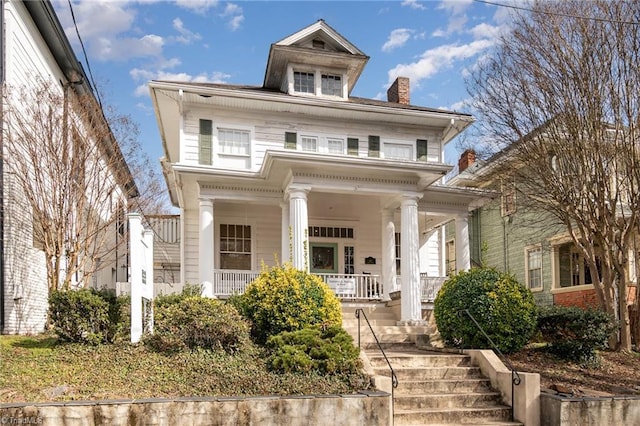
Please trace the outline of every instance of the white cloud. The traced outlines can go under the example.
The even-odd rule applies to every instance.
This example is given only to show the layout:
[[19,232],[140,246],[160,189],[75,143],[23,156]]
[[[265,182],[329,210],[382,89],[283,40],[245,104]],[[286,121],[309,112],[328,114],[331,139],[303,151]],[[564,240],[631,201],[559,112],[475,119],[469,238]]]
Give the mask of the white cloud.
[[142,83],[136,87],[134,92],[135,96],[148,96],[149,92],[147,84],[149,80],[173,81],[211,83],[225,83],[231,76],[223,72],[201,73],[197,75],[193,75],[183,72],[179,72],[175,73],[162,70],[152,71],[145,69],[134,68],[130,72],[130,76],[136,81],[142,81]]
[[494,44],[494,40],[485,39],[474,41],[470,43],[462,45],[454,44],[444,45],[425,51],[417,62],[406,64],[400,64],[388,71],[389,85],[399,76],[409,77],[412,85],[419,85],[421,81],[431,77],[444,69],[449,69],[453,67],[456,62],[462,61],[482,53]]
[[401,4],[401,6],[407,6],[413,9],[420,10],[426,10],[425,6],[420,3],[419,4],[417,0],[403,0]]
[[173,38],[176,42],[187,45],[190,44],[194,41],[201,40],[202,36],[199,34],[191,31],[184,27],[183,21],[179,18],[175,18],[172,23],[173,27],[180,35]]
[[503,28],[502,27],[494,26],[485,23],[481,23],[472,28],[469,32],[473,37],[475,39],[480,39],[484,38],[489,39],[496,39],[500,33]]
[[95,57],[102,61],[112,60],[119,61],[137,57],[156,57],[161,55],[164,44],[164,39],[157,35],[149,34],[138,38],[115,38],[101,37],[95,40],[92,44]]
[[449,14],[449,19],[447,25],[446,30],[440,29],[436,29],[433,34],[435,37],[442,37],[451,34],[464,32],[463,31],[468,20],[466,13],[467,9],[472,5],[473,0],[443,0],[437,7],[437,9],[444,10]]
[[440,9],[449,11],[451,14],[456,15],[464,13],[472,4],[474,0],[442,0],[437,8]]
[[241,25],[244,20],[243,9],[236,4],[232,3],[227,3],[224,10],[220,15],[220,16],[224,18],[229,18],[227,24],[232,31],[235,31],[240,28]]
[[403,28],[394,29],[390,34],[387,40],[382,47],[382,51],[389,52],[397,48],[401,47],[409,40],[411,36],[414,32],[414,30]]
[[218,0],[176,0],[176,5],[182,8],[192,11],[192,12],[204,15],[211,8],[215,8],[218,4]]
[[235,16],[229,20],[228,25],[232,31],[236,31],[241,25],[244,20],[244,16],[242,15],[239,15]]

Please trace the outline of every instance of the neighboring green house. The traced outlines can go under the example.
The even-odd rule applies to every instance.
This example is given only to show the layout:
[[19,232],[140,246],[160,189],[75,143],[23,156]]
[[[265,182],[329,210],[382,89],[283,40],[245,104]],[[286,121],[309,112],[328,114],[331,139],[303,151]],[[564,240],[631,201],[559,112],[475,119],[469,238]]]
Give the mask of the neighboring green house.
[[[469,214],[469,241],[471,262],[472,266],[484,265],[512,273],[524,285],[531,289],[538,305],[549,305],[596,306],[597,302],[590,271],[582,257],[575,248],[564,226],[556,223],[543,212],[532,212],[518,204],[516,182],[498,181],[491,176],[491,163],[476,159],[473,151],[464,151],[458,165],[458,174],[446,183],[453,185],[495,190],[495,198]],[[446,232],[446,263],[455,269],[455,241],[453,227],[449,226]],[[631,286],[628,297],[630,302],[635,299],[635,289]],[[629,278],[632,283],[636,282],[635,273],[629,272]],[[635,270],[635,265],[630,261],[629,270]]]

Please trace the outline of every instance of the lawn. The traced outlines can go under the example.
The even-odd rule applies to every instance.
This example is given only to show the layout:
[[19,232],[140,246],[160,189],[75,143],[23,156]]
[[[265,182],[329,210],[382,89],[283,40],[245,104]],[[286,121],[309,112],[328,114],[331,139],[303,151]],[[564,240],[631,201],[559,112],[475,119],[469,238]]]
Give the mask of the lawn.
[[321,376],[317,374],[280,374],[267,371],[264,351],[256,346],[242,353],[231,354],[203,350],[187,351],[169,355],[155,352],[143,345],[117,344],[90,346],[81,344],[60,342],[54,335],[33,336],[0,336],[0,402],[31,402],[136,398],[194,396],[225,396],[327,394],[353,393],[368,387],[368,378],[362,374],[349,376]]

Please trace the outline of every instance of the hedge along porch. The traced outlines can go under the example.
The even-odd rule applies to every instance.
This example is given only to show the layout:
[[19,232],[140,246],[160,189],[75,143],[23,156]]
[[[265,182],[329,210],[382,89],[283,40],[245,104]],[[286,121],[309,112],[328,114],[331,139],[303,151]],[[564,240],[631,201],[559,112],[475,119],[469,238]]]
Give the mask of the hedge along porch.
[[[182,210],[182,283],[202,283],[207,296],[221,296],[242,290],[260,269],[261,263],[291,262],[294,267],[320,274],[344,300],[388,299],[390,292],[402,289],[401,323],[421,322],[421,299],[426,278],[443,280],[446,260],[463,270],[469,267],[467,224],[468,211],[486,195],[481,191],[444,186],[442,177],[453,168],[444,162],[444,146],[474,121],[470,115],[411,105],[409,98],[410,80],[400,77],[389,89],[387,102],[349,96],[369,57],[322,20],[270,45],[263,86],[155,81],[149,83],[165,155],[162,162],[172,203]],[[443,224],[454,220],[460,237],[446,259]]]

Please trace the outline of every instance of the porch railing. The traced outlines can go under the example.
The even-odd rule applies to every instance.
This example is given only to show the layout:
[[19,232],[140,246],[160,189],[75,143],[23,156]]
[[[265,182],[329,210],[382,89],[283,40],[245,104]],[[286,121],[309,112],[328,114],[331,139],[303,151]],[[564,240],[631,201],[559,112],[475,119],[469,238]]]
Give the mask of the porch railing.
[[[379,275],[359,274],[346,275],[342,274],[331,274],[322,273],[318,274],[334,291],[338,298],[345,300],[379,300],[383,294],[382,282]],[[218,297],[228,297],[234,294],[242,294],[249,283],[255,279],[261,273],[258,271],[236,270],[214,270],[213,293]],[[446,277],[429,277],[422,273],[420,277],[421,287],[421,297],[423,302],[433,302]],[[397,284],[399,287],[401,278],[397,276]]]
[[432,277],[425,274],[420,274],[421,290],[421,300],[424,302],[432,303],[435,299],[439,290],[446,279],[446,277]]
[[352,274],[348,275],[340,274],[332,274],[320,273],[318,274],[329,287],[333,289],[337,297],[341,299],[362,300],[373,300],[380,299],[383,293],[382,284],[378,275],[360,274]]
[[260,273],[259,271],[238,270],[214,270],[213,293],[216,297],[228,297],[234,294],[243,294],[248,284],[258,277]]

